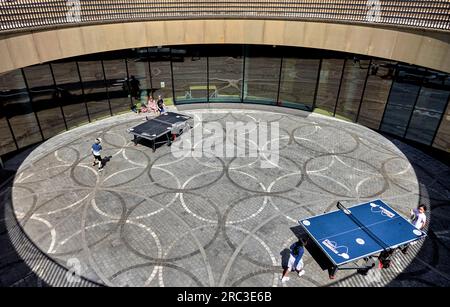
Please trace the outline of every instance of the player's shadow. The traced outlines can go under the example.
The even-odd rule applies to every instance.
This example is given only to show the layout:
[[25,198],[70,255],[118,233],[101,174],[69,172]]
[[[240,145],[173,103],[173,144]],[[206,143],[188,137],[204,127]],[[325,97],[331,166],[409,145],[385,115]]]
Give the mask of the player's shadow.
[[103,158],[101,162],[103,167],[105,167],[107,163],[111,160],[112,156],[107,156]]
[[283,269],[287,268],[288,263],[290,255],[290,250],[287,248],[284,249],[284,250],[280,252],[281,258],[281,265]]
[[300,239],[308,241],[305,247],[305,248],[314,260],[320,266],[322,270],[329,270],[333,265],[332,263],[327,257],[314,240],[312,240],[301,226],[296,226],[290,228],[293,233]]

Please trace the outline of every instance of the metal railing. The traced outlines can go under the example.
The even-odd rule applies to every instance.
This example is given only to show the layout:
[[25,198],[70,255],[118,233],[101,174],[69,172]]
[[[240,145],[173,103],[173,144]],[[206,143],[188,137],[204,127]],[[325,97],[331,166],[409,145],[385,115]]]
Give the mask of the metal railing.
[[398,26],[439,30],[450,30],[450,0],[322,0],[255,0],[251,1],[237,0],[218,1],[198,0],[51,0],[0,0],[0,33],[24,29],[32,29],[59,26],[99,23],[108,23],[139,20],[187,19],[198,18],[263,18],[303,20],[390,25]]

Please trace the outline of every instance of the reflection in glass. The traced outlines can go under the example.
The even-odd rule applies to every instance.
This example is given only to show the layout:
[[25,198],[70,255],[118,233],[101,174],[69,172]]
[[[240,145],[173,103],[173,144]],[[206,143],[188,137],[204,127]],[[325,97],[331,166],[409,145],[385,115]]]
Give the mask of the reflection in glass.
[[58,98],[58,94],[55,87],[49,64],[43,64],[24,68],[25,76],[27,80],[34,110],[37,116],[45,139],[47,139],[57,134],[66,130],[64,119],[61,106],[58,104],[62,101]]
[[317,95],[316,103],[316,107],[317,111],[326,113],[328,115],[334,115],[334,110],[337,98],[344,60],[340,59],[324,59],[322,62],[319,85]]
[[69,62],[60,61],[51,64],[53,70],[56,83],[57,92],[56,93],[56,99],[60,100],[59,105],[62,105],[65,118],[69,129],[89,122],[87,114],[86,104],[85,104],[80,80],[77,68],[76,62],[73,61]]
[[147,48],[140,48],[134,50],[128,54],[126,59],[127,63],[129,76],[134,76],[140,83],[141,92],[141,96],[145,96],[151,93],[151,84],[148,58],[147,53],[148,55]]
[[183,49],[172,49],[173,73],[175,96],[175,100],[177,104],[193,102],[206,102],[208,93],[207,82],[207,57],[201,54],[201,50],[194,47]]
[[412,67],[399,66],[392,88],[388,103],[385,112],[380,129],[385,132],[402,137],[404,136],[410,118],[418,95],[423,77],[425,73],[425,70]]
[[8,80],[8,76],[5,74],[0,74],[0,155],[13,151],[17,149],[10,129],[7,122],[8,108],[9,104],[8,103],[11,97],[12,92],[8,89],[12,82]]
[[445,86],[442,78],[442,74],[430,72],[430,74],[426,76],[413,112],[413,114],[405,138],[412,140],[428,145],[431,145],[435,132],[438,126],[450,95],[450,87]]
[[83,61],[79,61],[79,67],[84,90],[85,94],[85,100],[87,101],[88,109],[91,120],[98,119],[111,115],[110,110],[103,74],[102,65],[100,61],[90,60]]
[[289,106],[308,110],[312,110],[312,106],[314,101],[314,96],[319,69],[320,61],[319,59],[307,59],[283,58],[279,98],[282,106]]
[[364,85],[370,61],[359,59],[355,57],[353,60],[347,60],[345,65],[339,97],[336,109],[336,112],[335,116],[350,121],[355,121],[361,100],[362,92],[363,94]]
[[148,48],[150,61],[151,74],[153,90],[153,97],[156,99],[160,94],[164,100],[165,104],[173,104],[172,78],[171,74],[170,55],[170,48]]
[[373,129],[378,129],[380,125],[389,93],[395,73],[395,63],[386,61],[377,60],[373,60],[370,70],[359,115],[357,122]]
[[244,101],[248,103],[253,103],[276,104],[278,89],[280,69],[281,62],[279,57],[269,57],[270,51],[273,51],[269,47],[257,46],[250,46],[248,54],[245,59],[245,67],[243,95]]
[[2,74],[0,74],[0,97],[2,108],[2,114],[9,119],[14,135],[18,144],[19,148],[42,141],[42,136],[39,130],[39,127],[27,92],[25,83],[22,76],[21,70],[14,70],[14,71]]
[[[217,46],[180,46],[165,48],[144,48],[89,55],[28,67],[22,70],[0,74],[0,155],[16,150],[15,139],[19,148],[42,141],[68,128],[73,128],[88,122],[90,117],[98,119],[129,110],[131,103],[146,101],[146,95],[162,96],[166,104],[172,104],[175,91],[178,103],[207,102],[237,102],[274,104],[308,110],[316,103],[317,111],[355,121],[371,128],[392,134],[450,152],[450,80],[447,74],[432,71],[385,60],[372,60],[370,67],[368,60],[354,58],[346,60],[342,54],[310,49],[266,46],[221,45]],[[130,95],[126,80],[133,75],[140,83],[140,95]]]
[[242,52],[243,54],[242,47],[213,47],[209,52],[209,102],[241,102],[242,80],[243,59]]
[[[105,72],[107,88],[108,95],[113,115],[126,111],[130,110],[131,105],[130,98],[132,98],[139,101],[133,97],[129,97],[132,93],[128,91],[126,80],[127,78],[126,71],[126,67],[125,60],[121,58],[117,59],[112,59],[104,60],[103,63]],[[138,89],[132,96],[140,97],[139,96],[140,93]],[[135,80],[141,81],[136,77],[138,76],[133,76]]]
[[0,92],[0,155],[2,155],[15,150],[17,149],[15,144],[5,116],[2,110],[3,108],[1,104],[2,104],[2,95]]
[[[441,122],[436,135],[433,143],[433,147],[443,150],[450,153],[450,98],[449,98],[445,112],[442,117]],[[448,89],[450,88],[450,77],[448,74],[444,82],[445,88]]]

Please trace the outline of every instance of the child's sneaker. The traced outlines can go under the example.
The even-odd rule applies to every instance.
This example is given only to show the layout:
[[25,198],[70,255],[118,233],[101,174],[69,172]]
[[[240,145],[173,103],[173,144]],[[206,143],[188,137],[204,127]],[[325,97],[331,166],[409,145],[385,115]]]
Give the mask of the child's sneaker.
[[285,276],[286,277],[282,277],[281,280],[282,283],[287,282],[289,279],[289,277]]

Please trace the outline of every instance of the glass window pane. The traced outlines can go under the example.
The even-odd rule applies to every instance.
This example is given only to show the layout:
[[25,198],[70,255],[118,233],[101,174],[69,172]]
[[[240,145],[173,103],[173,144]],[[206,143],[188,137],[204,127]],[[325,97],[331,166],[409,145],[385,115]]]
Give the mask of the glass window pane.
[[[11,82],[7,78],[6,74],[1,74],[0,77],[0,155],[13,151],[17,149],[13,139],[13,137],[7,121],[8,109],[7,109],[9,105],[8,102],[12,96],[13,91],[9,90],[9,86]],[[5,82],[5,84],[2,83]]]
[[129,77],[134,76],[140,83],[140,87],[142,91],[145,91],[145,93],[142,93],[142,96],[149,94],[151,90],[150,74],[148,58],[148,53],[147,48],[140,48],[134,49],[129,51],[126,56],[127,63],[128,67]]
[[211,47],[208,52],[209,58],[209,96],[210,102],[241,102],[242,79],[243,59],[243,50],[241,46],[221,46],[219,47]]
[[79,60],[79,65],[81,77],[85,94],[85,98],[88,106],[88,109],[91,120],[98,119],[105,117],[110,116],[110,108],[103,75],[102,65],[100,61],[94,60]]
[[355,121],[361,100],[362,92],[363,94],[364,85],[370,61],[355,58],[352,60],[347,60],[345,66],[337,107],[335,116],[345,120]]
[[322,62],[319,85],[318,90],[316,102],[316,110],[320,113],[324,113],[328,115],[333,115],[334,110],[337,98],[339,87],[344,61],[343,59],[324,59]]
[[28,83],[34,110],[38,118],[45,140],[57,134],[66,130],[61,106],[59,105],[60,101],[57,97],[58,97],[55,87],[49,64],[38,65],[24,68],[25,75]]
[[137,76],[130,74],[130,79],[127,83],[127,76],[125,60],[121,56],[121,52],[116,54],[120,58],[104,60],[103,62],[108,90],[108,96],[113,114],[117,114],[126,111],[130,110],[131,104],[130,100],[132,97],[135,103],[140,101],[140,80]]
[[78,73],[76,62],[72,61],[68,62],[62,61],[51,63],[57,87],[57,98],[61,101],[60,103],[63,107],[64,116],[69,129],[89,122],[87,114],[87,110],[82,91],[80,79]]
[[378,60],[373,60],[366,86],[358,120],[358,123],[374,129],[378,129],[383,115],[386,103],[388,99],[389,93],[395,73],[395,64],[396,63]]
[[276,104],[278,92],[279,78],[281,61],[279,57],[273,57],[275,50],[273,47],[263,46],[248,46],[248,54],[245,59],[245,70],[243,94],[245,102],[249,103],[253,103]]
[[[434,140],[433,147],[443,150],[447,152],[450,152],[450,104],[448,100],[447,105],[447,107],[444,114],[443,114],[440,125]],[[450,88],[450,76],[447,76],[445,83],[446,88]]]
[[308,110],[312,110],[312,106],[314,101],[314,96],[319,69],[320,61],[319,59],[309,59],[287,58],[283,58],[283,64],[281,76],[280,91],[280,100],[282,105],[304,109]]
[[196,47],[187,47],[184,49],[177,47],[172,50],[172,55],[173,75],[176,100],[176,103],[205,102],[207,101],[207,57],[203,53],[201,49]]
[[22,148],[32,144],[42,141],[42,138],[37,121],[36,116],[32,111],[31,104],[27,96],[23,96],[21,97],[15,97],[15,103],[18,108],[17,112],[10,118],[10,122],[15,137],[18,144],[19,148]]
[[448,88],[444,85],[441,73],[431,72],[426,77],[414,110],[413,114],[406,136],[406,138],[428,145],[431,145],[435,132],[438,127],[443,112],[446,106],[450,93],[450,88]]
[[42,141],[42,138],[36,118],[27,92],[25,83],[22,76],[21,70],[14,70],[14,71],[2,74],[0,74],[0,89],[1,95],[2,111],[9,120],[15,137],[19,147],[20,148]]
[[3,94],[0,90],[0,155],[13,151],[17,149],[12,136],[11,131],[8,125],[7,119],[3,107],[4,100],[1,98],[3,98]]
[[[173,104],[172,78],[171,73],[170,56],[170,48],[148,48],[150,61],[151,74],[153,89],[153,97],[156,98],[160,95],[163,97],[165,104]],[[174,57],[174,61],[180,58],[178,57]]]
[[420,87],[425,71],[424,69],[418,69],[413,67],[399,66],[397,74],[394,81],[389,99],[381,126],[381,131],[390,133],[402,137],[404,136],[408,123],[412,113],[414,104],[419,93]]

